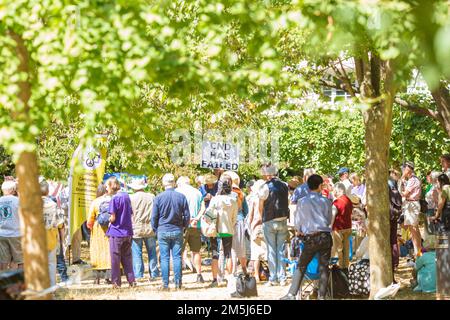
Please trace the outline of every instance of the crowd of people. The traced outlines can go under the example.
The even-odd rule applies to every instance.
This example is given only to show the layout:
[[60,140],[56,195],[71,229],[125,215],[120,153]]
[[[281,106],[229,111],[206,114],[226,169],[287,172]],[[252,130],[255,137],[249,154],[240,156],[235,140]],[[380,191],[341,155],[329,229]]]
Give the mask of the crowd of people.
[[[114,288],[121,287],[122,271],[131,287],[136,286],[136,281],[154,281],[161,277],[161,291],[169,290],[171,269],[175,290],[183,287],[183,265],[190,261],[198,283],[205,283],[205,277],[202,268],[206,250],[211,261],[211,273],[209,287],[217,287],[238,273],[253,274],[258,282],[267,281],[265,286],[288,286],[288,278],[286,257],[298,257],[297,266],[292,276],[288,293],[281,299],[296,299],[308,265],[314,256],[318,255],[320,276],[317,293],[318,300],[327,296],[330,258],[335,258],[338,268],[348,275],[351,257],[356,250],[356,257],[370,260],[367,243],[366,189],[362,178],[345,167],[338,170],[339,181],[333,183],[332,176],[321,176],[312,168],[305,169],[303,178],[295,177],[287,182],[281,181],[276,167],[269,164],[261,167],[260,178],[243,182],[235,172],[216,168],[213,173],[197,177],[193,186],[189,177],[181,176],[176,179],[170,172],[162,177],[163,191],[157,195],[147,192],[148,186],[145,179],[136,179],[124,187],[116,177],[110,177],[98,187],[97,197],[90,206],[86,223],[90,236],[90,264],[96,275],[95,283],[99,284],[102,279]],[[393,272],[398,267],[400,251],[399,244],[399,231],[412,241],[411,259],[418,259],[428,249],[424,244],[419,226],[421,211],[425,217],[425,229],[431,232],[439,228],[449,229],[450,217],[450,154],[441,156],[442,171],[434,171],[427,174],[425,188],[415,173],[414,162],[405,162],[400,172],[391,169],[388,184],[390,203],[390,229]],[[50,183],[41,177],[40,183],[47,240],[51,286],[55,285],[58,272],[62,281],[67,280],[65,268],[64,230],[67,226],[67,191],[50,192]],[[9,178],[1,185],[3,195],[0,199],[0,270],[23,267],[19,212],[20,199],[15,179]],[[294,237],[302,242],[301,254],[289,254],[297,248],[289,245]],[[148,278],[145,278],[144,245],[147,253]],[[267,260],[269,274],[266,280],[263,265]],[[77,248],[74,263],[81,262]],[[70,247],[80,242],[75,236]],[[123,187],[133,190],[130,195]],[[192,258],[186,258],[189,250]]]

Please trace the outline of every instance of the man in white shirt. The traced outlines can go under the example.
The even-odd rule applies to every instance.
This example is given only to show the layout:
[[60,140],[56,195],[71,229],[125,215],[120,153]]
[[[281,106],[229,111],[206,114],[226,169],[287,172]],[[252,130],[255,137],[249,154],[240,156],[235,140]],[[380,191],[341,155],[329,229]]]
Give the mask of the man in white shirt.
[[1,187],[3,195],[0,199],[0,271],[8,268],[13,264],[17,265],[17,268],[22,268],[23,262],[23,257],[21,243],[20,220],[18,211],[19,207],[19,201],[17,196],[15,196],[17,188],[15,181],[8,180],[3,183]]
[[421,235],[419,227],[420,206],[420,202],[422,191],[421,186],[421,182],[414,173],[415,167],[413,162],[406,161],[403,167],[403,174],[400,183],[400,192],[403,198],[402,209],[404,220],[403,224],[410,230],[414,247],[415,255],[420,256],[422,255],[421,248]]
[[353,186],[350,180],[349,179],[349,169],[345,167],[339,169],[338,173],[340,181],[345,185],[346,189],[346,190],[345,194],[349,197],[351,197],[352,193]]
[[200,253],[201,245],[201,236],[199,214],[201,209],[203,197],[200,191],[190,185],[190,179],[185,176],[178,177],[176,191],[182,193],[186,197],[190,213],[190,224],[185,233],[185,238],[183,248],[188,244],[192,253],[194,264],[197,274],[197,283],[205,283],[201,273],[201,257]]
[[267,243],[268,262],[270,274],[269,280],[267,286],[279,285],[284,286],[287,284],[283,251],[284,242],[288,239],[288,234],[287,221],[289,214],[288,185],[277,177],[277,168],[272,165],[264,165],[261,170],[261,175],[266,182],[259,190],[258,195],[261,200],[263,229],[266,245]]

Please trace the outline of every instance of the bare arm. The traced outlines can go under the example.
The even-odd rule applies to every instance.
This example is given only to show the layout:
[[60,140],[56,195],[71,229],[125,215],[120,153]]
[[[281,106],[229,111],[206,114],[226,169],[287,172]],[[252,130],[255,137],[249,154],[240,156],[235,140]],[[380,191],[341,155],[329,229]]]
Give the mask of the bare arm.
[[258,224],[262,221],[262,214],[264,203],[265,200],[259,199],[258,206],[255,206],[252,220],[252,224],[251,225],[252,229]]
[[403,183],[404,188],[402,188],[403,190],[401,192],[402,197],[408,198],[407,197],[410,195],[411,191],[412,190],[408,190],[407,184],[408,183],[402,180],[402,185]]
[[87,221],[87,226],[91,231],[93,227],[97,214],[95,208],[95,204],[96,203],[92,202],[89,211]]
[[332,206],[332,218],[330,227],[332,227],[334,223],[336,217],[338,213],[338,212],[337,208],[333,205]]

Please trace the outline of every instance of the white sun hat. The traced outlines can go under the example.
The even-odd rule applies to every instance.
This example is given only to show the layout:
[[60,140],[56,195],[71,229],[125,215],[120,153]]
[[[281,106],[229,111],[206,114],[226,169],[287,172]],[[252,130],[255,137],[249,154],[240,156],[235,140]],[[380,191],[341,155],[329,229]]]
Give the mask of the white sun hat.
[[128,186],[129,187],[134,190],[138,190],[145,189],[148,185],[145,180],[145,178],[134,178],[131,183],[127,184]]

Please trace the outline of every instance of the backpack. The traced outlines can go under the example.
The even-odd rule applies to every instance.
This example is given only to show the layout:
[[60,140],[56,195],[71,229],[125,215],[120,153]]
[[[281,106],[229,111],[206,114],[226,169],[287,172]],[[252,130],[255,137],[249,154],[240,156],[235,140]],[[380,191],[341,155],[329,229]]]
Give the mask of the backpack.
[[334,265],[331,271],[332,287],[332,292],[333,298],[346,298],[350,294],[349,289],[349,281],[347,276],[341,269]]
[[400,193],[397,188],[393,187],[389,187],[390,210],[390,216],[392,221],[397,222],[399,221],[400,217],[402,214],[402,198]]
[[290,246],[291,245],[290,257],[292,258],[296,258],[300,257],[301,251],[301,239],[298,237],[296,236],[292,238],[291,242]]
[[440,218],[442,225],[443,232],[444,231],[450,231],[450,200],[447,199],[447,200],[442,211],[441,218]]
[[258,296],[257,289],[256,278],[247,274],[240,273],[237,277],[236,280],[236,292],[232,293],[231,296],[234,297],[254,297]]
[[259,272],[259,276],[261,281],[267,281],[269,280],[270,272],[267,263],[264,261],[260,261]]
[[369,295],[370,291],[370,265],[369,260],[363,259],[355,263],[350,265],[349,270],[349,293],[352,295]]
[[201,233],[206,237],[210,237],[212,238],[217,237],[217,229],[216,225],[217,221],[217,217],[211,212],[206,211],[202,216],[200,220],[201,229]]
[[419,199],[420,205],[420,212],[424,214],[426,214],[428,210],[428,203],[425,199],[421,199],[420,201]]
[[105,227],[109,225],[109,219],[111,215],[110,216],[109,210],[109,206],[110,200],[104,200],[99,206],[99,213],[97,217],[97,222],[98,222],[100,226]]

